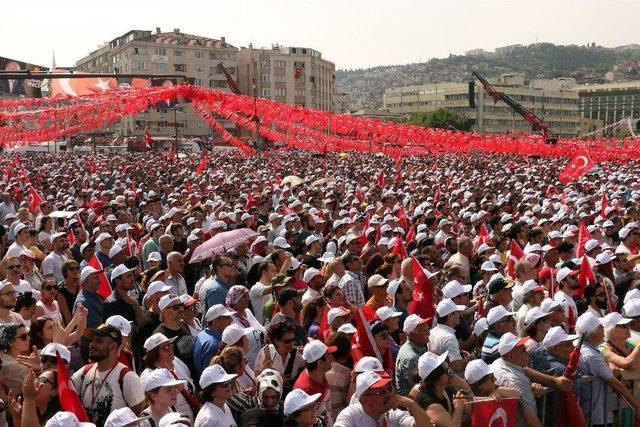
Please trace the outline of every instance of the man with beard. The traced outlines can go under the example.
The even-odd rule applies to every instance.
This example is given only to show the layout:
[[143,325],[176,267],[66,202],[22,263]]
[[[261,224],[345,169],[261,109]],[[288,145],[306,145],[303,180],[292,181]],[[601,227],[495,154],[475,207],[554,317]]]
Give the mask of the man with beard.
[[281,321],[287,321],[295,328],[296,338],[296,345],[303,346],[308,342],[307,332],[305,330],[296,319],[302,309],[302,303],[301,301],[302,293],[294,289],[284,289],[278,296],[278,304],[282,310],[272,318],[272,324]]
[[[20,314],[12,311],[16,306],[17,300],[17,294],[12,284],[6,280],[4,281],[0,281],[0,324],[6,324],[11,323],[24,324],[24,320]],[[15,268],[13,267],[20,264],[17,258],[10,258],[6,268]]]
[[44,276],[51,275],[56,279],[56,282],[60,282],[64,280],[64,276],[62,274],[62,265],[67,258],[64,252],[69,249],[69,244],[67,234],[63,232],[52,234],[51,239],[53,250],[45,258],[42,263],[42,271]]
[[568,320],[568,326],[572,331],[578,316],[578,312],[576,304],[572,297],[574,291],[580,287],[577,278],[578,271],[563,266],[556,274],[556,281],[558,289],[553,298],[554,300],[564,302],[565,315]]
[[78,370],[72,377],[72,381],[90,420],[97,425],[104,425],[107,417],[113,410],[126,407],[130,407],[136,415],[141,413],[145,405],[145,398],[144,389],[140,378],[123,364],[117,361],[118,357],[117,353],[119,347],[122,343],[122,334],[118,329],[110,325],[103,324],[95,330],[89,346],[89,359],[93,362]]

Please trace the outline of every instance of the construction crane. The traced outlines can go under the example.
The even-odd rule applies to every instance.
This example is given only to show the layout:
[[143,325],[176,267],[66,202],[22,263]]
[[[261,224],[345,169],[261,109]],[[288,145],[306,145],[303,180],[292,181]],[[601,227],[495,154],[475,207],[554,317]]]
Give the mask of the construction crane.
[[506,104],[516,112],[522,116],[524,120],[530,124],[533,131],[536,132],[542,132],[545,142],[549,144],[554,144],[557,142],[558,138],[544,122],[539,117],[519,103],[509,95],[498,91],[484,78],[476,72],[472,72],[473,76],[479,80],[483,86],[485,91],[493,98],[494,104],[500,100]]
[[223,62],[220,62],[217,66],[218,69],[223,72],[227,81],[227,83],[232,93],[237,94],[241,94],[241,93],[238,87],[233,78],[226,68],[224,67]]

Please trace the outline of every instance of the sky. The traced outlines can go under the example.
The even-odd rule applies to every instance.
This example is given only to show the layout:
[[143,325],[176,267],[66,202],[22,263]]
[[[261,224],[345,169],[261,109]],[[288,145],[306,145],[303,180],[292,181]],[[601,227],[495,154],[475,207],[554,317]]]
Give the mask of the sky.
[[4,0],[2,6],[2,24],[0,28],[0,55],[49,67],[54,50],[57,66],[70,66],[105,42],[109,41],[133,29],[155,31],[156,26],[167,32],[177,27],[184,33],[214,38],[226,37],[226,42],[236,46],[270,47],[274,42],[284,46],[309,47],[321,52],[324,58],[334,62],[337,69],[363,68],[380,65],[402,64],[425,61],[480,48],[490,51],[501,46],[542,42],[581,45],[594,42],[599,45],[610,47],[640,42],[640,26],[636,23],[640,12],[640,0],[426,0],[243,0],[224,1],[212,0],[118,0],[102,1],[58,0],[54,1],[32,0],[27,4],[17,0]]

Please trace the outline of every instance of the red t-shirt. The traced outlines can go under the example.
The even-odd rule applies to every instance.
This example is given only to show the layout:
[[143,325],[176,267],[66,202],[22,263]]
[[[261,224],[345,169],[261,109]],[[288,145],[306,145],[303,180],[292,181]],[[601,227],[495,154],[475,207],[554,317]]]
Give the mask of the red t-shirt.
[[309,377],[307,370],[305,368],[299,376],[296,381],[293,388],[296,389],[301,389],[310,395],[320,393],[321,395],[319,399],[321,402],[324,398],[326,393],[330,388],[326,377],[323,378],[323,382],[321,385]]

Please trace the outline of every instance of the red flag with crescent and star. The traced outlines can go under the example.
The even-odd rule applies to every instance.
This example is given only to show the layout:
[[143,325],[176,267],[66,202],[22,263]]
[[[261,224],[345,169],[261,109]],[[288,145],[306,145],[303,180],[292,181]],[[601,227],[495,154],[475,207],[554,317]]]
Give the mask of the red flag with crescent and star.
[[413,299],[409,306],[409,313],[414,313],[425,319],[433,318],[435,311],[433,297],[433,292],[431,283],[426,271],[415,258],[411,258],[412,268],[414,279]]
[[471,427],[515,427],[518,413],[518,398],[506,398],[498,402],[491,398],[484,400],[478,400],[473,402],[471,417]]
[[565,168],[558,177],[558,179],[563,185],[567,185],[570,182],[578,179],[595,167],[595,166],[586,149],[571,159]]
[[576,255],[578,258],[582,257],[585,253],[585,245],[587,241],[591,239],[591,237],[587,227],[584,222],[580,222],[577,243],[577,250]]
[[56,350],[57,365],[58,399],[62,408],[66,411],[74,413],[80,422],[88,422],[89,420],[83,405],[74,387],[67,369],[60,355]]
[[38,193],[33,187],[29,187],[28,192],[28,198],[29,204],[28,208],[29,210],[32,214],[36,213],[39,209],[39,207],[43,200],[41,196]]
[[507,263],[507,273],[510,278],[515,279],[515,264],[521,259],[525,256],[524,252],[515,240],[511,240],[511,244],[509,257]]

